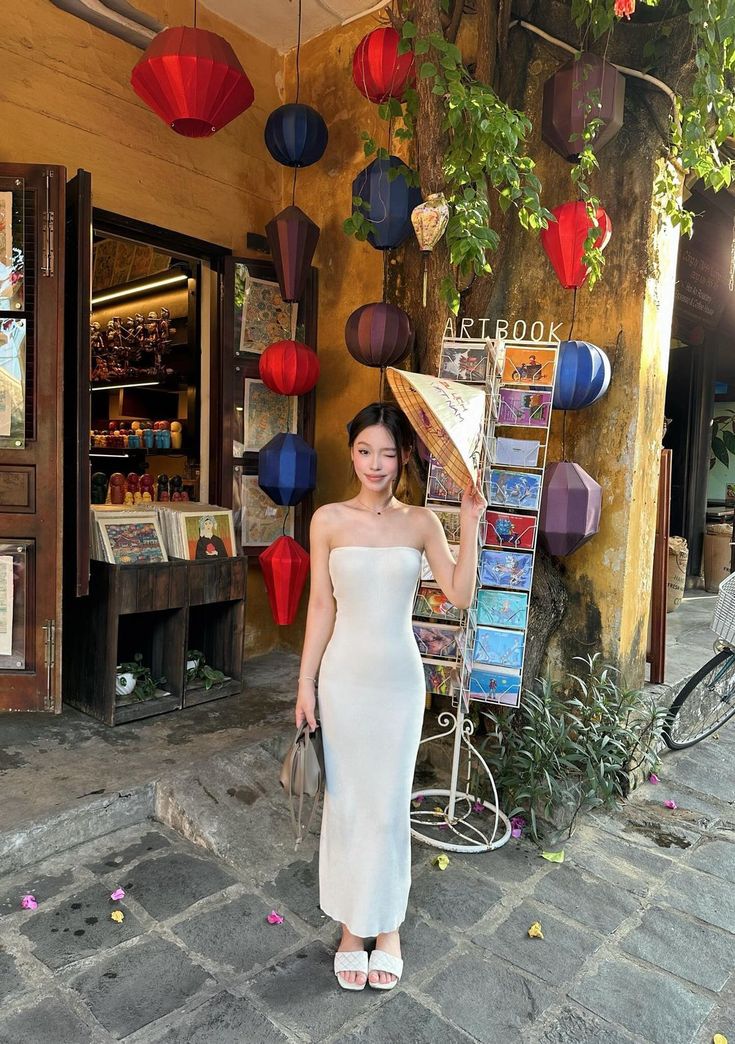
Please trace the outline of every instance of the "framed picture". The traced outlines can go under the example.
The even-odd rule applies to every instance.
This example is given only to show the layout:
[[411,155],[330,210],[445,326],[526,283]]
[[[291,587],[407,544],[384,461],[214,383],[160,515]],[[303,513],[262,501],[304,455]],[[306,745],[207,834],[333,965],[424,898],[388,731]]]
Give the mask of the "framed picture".
[[541,445],[539,441],[501,437],[496,437],[495,442],[494,458],[493,462],[497,464],[520,467],[537,467],[539,451]]
[[528,595],[524,593],[486,589],[480,589],[477,594],[476,609],[477,624],[483,626],[491,626],[504,627],[522,630],[527,626],[528,606]]
[[494,668],[474,667],[470,675],[469,694],[472,699],[515,707],[520,703],[521,678],[520,673]]
[[485,544],[495,546],[525,549],[533,549],[535,540],[537,520],[535,516],[514,514],[489,509],[486,513],[486,529]]
[[137,514],[129,512],[116,514],[95,514],[98,540],[97,550],[104,554],[104,560],[117,565],[164,562],[169,561],[156,515],[149,512]]
[[462,611],[447,600],[440,588],[420,584],[414,603],[413,615],[422,619],[457,623],[460,619]]
[[490,504],[499,506],[532,510],[538,510],[541,491],[541,474],[492,468],[486,481],[486,493],[487,499]]
[[456,660],[459,652],[458,643],[461,629],[446,624],[436,623],[418,623],[414,621],[413,626],[414,636],[418,645],[421,656],[439,659]]
[[461,498],[461,491],[454,481],[449,476],[441,464],[432,457],[430,461],[427,489],[427,500],[459,503]]
[[510,426],[545,427],[549,426],[552,404],[552,393],[548,391],[527,391],[515,388],[501,388],[498,413],[498,425]]
[[187,510],[178,512],[173,517],[177,520],[183,541],[178,548],[186,553],[182,556],[190,560],[211,560],[217,558],[237,557],[232,511],[228,509],[215,509],[209,508],[205,510]]
[[424,668],[426,692],[450,697],[459,684],[459,676],[457,668],[449,665],[430,663],[425,663]]
[[243,382],[243,440],[242,447],[235,446],[233,451],[235,456],[241,456],[245,453],[257,452],[279,433],[294,433],[297,429],[298,397],[281,395],[270,390],[262,380],[246,377]]
[[262,354],[266,347],[273,342],[294,337],[296,326],[296,306],[282,301],[278,283],[253,277],[246,269],[242,297],[242,317],[240,328],[239,353],[247,353]]
[[525,347],[521,348],[506,344],[506,353],[502,379],[506,383],[538,385],[553,385],[556,352],[552,349]]
[[481,552],[480,561],[480,581],[483,586],[489,586],[512,590],[529,591],[531,586],[533,554],[526,552],[513,552],[485,549]]
[[525,636],[524,632],[482,626],[477,628],[473,653],[473,664],[494,665],[509,669],[519,669],[522,667]]
[[[422,581],[426,581],[433,582],[435,579],[430,565],[427,556],[423,553],[421,564],[421,572],[420,577]],[[450,545],[449,550],[456,563],[459,551],[459,546]]]
[[486,379],[488,356],[487,346],[468,345],[467,341],[459,340],[455,341],[444,341],[442,345],[440,362],[439,377],[461,382],[484,383]]
[[458,508],[449,508],[445,509],[435,509],[434,513],[440,521],[446,537],[449,544],[458,544],[460,537],[460,514]]
[[242,545],[247,548],[268,545],[283,534],[284,519],[286,522],[285,535],[293,536],[294,528],[294,513],[293,509],[287,514],[287,508],[276,505],[266,493],[259,487],[257,475],[243,475],[242,482]]

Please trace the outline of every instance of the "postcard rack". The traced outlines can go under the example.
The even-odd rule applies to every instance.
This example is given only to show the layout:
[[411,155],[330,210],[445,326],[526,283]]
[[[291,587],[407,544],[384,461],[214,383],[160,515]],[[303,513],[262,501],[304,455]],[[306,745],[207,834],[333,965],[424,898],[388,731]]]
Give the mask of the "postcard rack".
[[[103,561],[91,561],[90,595],[78,601],[74,624],[78,634],[65,643],[69,659],[65,662],[66,702],[110,725],[114,725],[178,709],[232,694],[241,690],[247,560],[243,556],[205,561],[172,560],[167,562],[117,566]],[[153,698],[142,701],[128,700],[116,694],[116,666],[122,661],[132,661],[139,651],[154,677],[166,679]],[[207,664],[223,672],[228,679],[207,689],[203,683],[187,681],[187,650],[194,648],[203,653]]]
[[[498,808],[498,797],[490,768],[470,740],[475,728],[468,714],[470,701],[516,707],[520,701],[529,604],[538,531],[538,517],[548,441],[558,349],[558,342],[504,342],[462,339],[443,341],[439,376],[485,386],[487,403],[482,473],[488,509],[478,531],[478,583],[471,609],[462,613],[444,600],[425,561],[414,608],[414,630],[424,662],[428,691],[451,697],[454,712],[444,710],[437,719],[443,731],[422,741],[421,745],[454,735],[450,790],[424,790],[413,795],[412,833],[437,848],[465,852],[488,851],[502,846],[510,838],[511,822]],[[430,461],[425,505],[437,513],[451,546],[459,542],[459,491],[434,459]],[[473,759],[487,776],[493,797],[492,803],[470,793]],[[442,799],[442,803],[430,809],[423,807],[427,799]],[[465,790],[458,789],[463,762]]]

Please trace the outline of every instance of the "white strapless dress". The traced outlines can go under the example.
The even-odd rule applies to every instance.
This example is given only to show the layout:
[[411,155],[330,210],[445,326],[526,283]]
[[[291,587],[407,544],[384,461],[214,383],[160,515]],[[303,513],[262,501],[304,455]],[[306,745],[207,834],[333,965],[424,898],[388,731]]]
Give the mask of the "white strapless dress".
[[333,634],[323,656],[319,674],[318,705],[324,744],[326,783],[320,840],[319,871],[321,909],[330,917],[345,924],[352,933],[365,938],[397,929],[405,917],[411,881],[410,798],[425,704],[425,683],[422,663],[410,622],[422,555],[415,547],[334,547],[330,555],[330,571],[337,608]]

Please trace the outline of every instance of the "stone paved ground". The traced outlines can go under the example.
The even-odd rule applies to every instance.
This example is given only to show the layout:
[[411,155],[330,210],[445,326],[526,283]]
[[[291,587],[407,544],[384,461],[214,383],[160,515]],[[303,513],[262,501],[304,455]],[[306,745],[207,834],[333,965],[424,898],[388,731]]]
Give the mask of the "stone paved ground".
[[[278,761],[268,742],[192,769],[158,798],[158,814],[200,844],[153,820],[127,826],[0,880],[0,1044],[164,1044],[274,1044],[303,1041],[355,1044],[457,1044],[471,1040],[494,1044],[681,1044],[710,1041],[716,1031],[735,1041],[735,726],[691,751],[664,757],[660,786],[645,785],[617,813],[589,816],[566,847],[563,865],[549,864],[529,843],[515,841],[496,853],[452,858],[445,872],[432,865],[433,850],[417,843],[414,848],[414,883],[404,932],[405,977],[394,992],[341,992],[330,971],[336,931],[317,906],[316,836],[297,854],[288,843],[288,823],[275,780]],[[126,889],[123,924],[112,922],[109,894],[117,885]],[[40,902],[37,912],[18,909],[25,891],[34,891]],[[526,929],[537,919],[543,924],[545,940],[529,940]],[[286,917],[283,925],[270,926],[265,917],[274,906]],[[680,807],[672,813],[661,805],[671,796]]]

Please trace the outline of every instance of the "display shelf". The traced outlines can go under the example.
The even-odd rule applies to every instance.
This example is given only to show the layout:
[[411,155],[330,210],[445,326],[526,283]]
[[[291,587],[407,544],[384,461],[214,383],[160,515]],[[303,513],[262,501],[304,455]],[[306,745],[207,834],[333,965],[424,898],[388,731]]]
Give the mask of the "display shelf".
[[[119,566],[95,560],[91,562],[90,595],[79,601],[75,625],[86,640],[74,643],[67,673],[66,702],[110,725],[155,715],[231,694],[241,689],[247,562],[243,557],[206,562],[175,560],[164,563]],[[152,700],[122,702],[114,695],[117,664],[132,660],[139,652],[155,678],[165,677],[166,694]],[[185,688],[186,653],[189,648],[202,649],[208,662],[228,675],[231,680],[203,695],[196,685]]]

